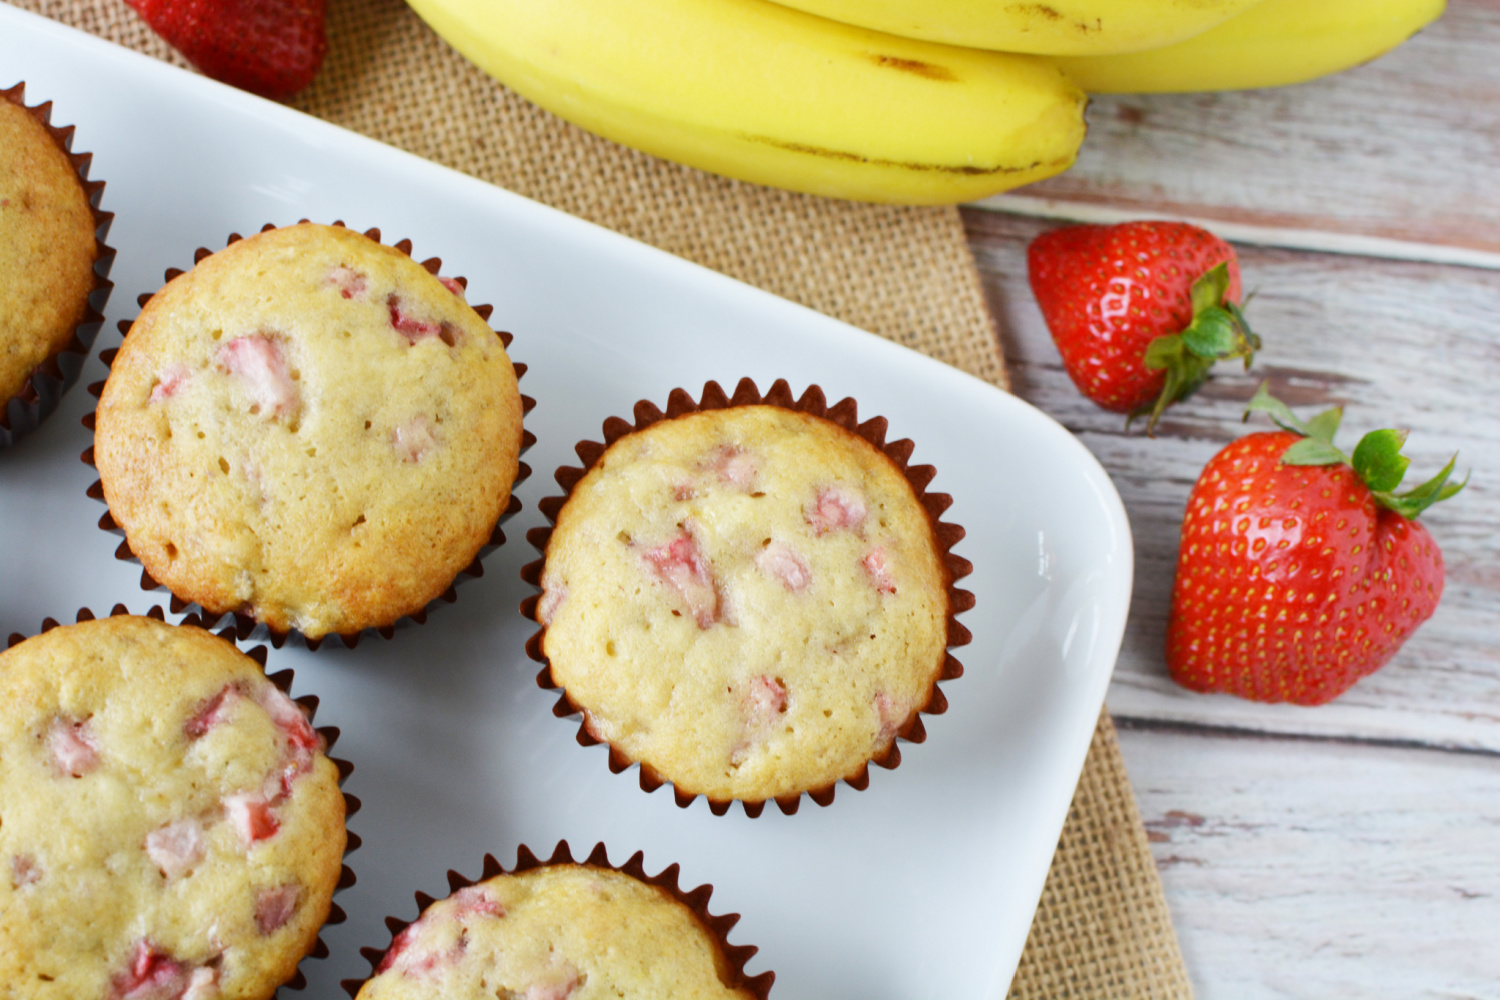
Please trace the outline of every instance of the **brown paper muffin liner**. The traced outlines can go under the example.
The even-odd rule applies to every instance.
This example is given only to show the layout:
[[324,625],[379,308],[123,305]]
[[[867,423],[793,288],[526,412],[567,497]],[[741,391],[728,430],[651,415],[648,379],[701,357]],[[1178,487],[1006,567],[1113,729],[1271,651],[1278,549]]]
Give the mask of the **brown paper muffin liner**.
[[[334,889],[334,899],[341,892],[356,884],[356,875],[347,862],[348,856],[362,845],[361,837],[347,828],[348,820],[361,809],[363,803],[356,797],[344,791],[346,844],[339,878]],[[340,789],[355,768],[351,762],[333,756],[331,752],[341,733],[337,727],[325,726],[314,730],[324,739],[324,753],[338,770]],[[306,985],[306,977],[301,968],[301,961],[326,958],[331,952],[322,938],[321,929],[312,946],[299,962],[297,970],[291,978],[279,985],[278,989],[302,990]],[[266,674],[266,678],[290,698],[294,670],[285,669],[273,674]],[[304,695],[292,699],[307,711],[309,722],[313,721],[320,702],[318,695]],[[265,671],[269,652],[264,644],[242,651]],[[347,913],[334,901],[323,926],[337,925],[347,921]],[[93,621],[98,616],[86,606],[77,611],[75,622]],[[115,617],[135,614],[123,604],[116,603],[107,617]],[[43,622],[38,634],[45,634],[62,624],[49,616]],[[226,628],[215,634],[238,648],[234,631]],[[156,604],[144,616],[165,622],[165,612]],[[8,638],[7,649],[30,638],[21,633],[13,633]],[[190,625],[210,630],[197,619],[181,621],[180,625]]]
[[[583,441],[574,448],[584,467],[560,467],[554,476],[564,495],[543,499],[538,506],[552,526],[531,529],[526,538],[543,556],[522,569],[523,580],[539,589],[519,606],[528,619],[535,621],[548,543],[560,512],[576,485],[616,440],[661,421],[696,412],[752,405],[771,405],[827,420],[862,438],[882,452],[906,477],[927,514],[936,548],[946,569],[948,604],[946,647],[966,646],[972,635],[954,616],[975,606],[973,593],[955,587],[955,581],[972,573],[972,563],[950,551],[966,534],[962,527],[939,520],[952,502],[951,496],[925,490],[937,472],[931,465],[911,466],[908,461],[916,445],[909,438],[887,443],[888,420],[880,415],[860,423],[855,399],[848,397],[830,407],[820,386],[810,385],[800,398],[794,398],[787,381],[779,378],[763,396],[750,378],[742,378],[730,397],[716,381],[707,381],[697,402],[682,387],[671,390],[665,412],[646,399],[634,404],[634,423],[612,416],[603,423],[604,442]],[[839,780],[858,791],[868,788],[870,763],[892,770],[902,761],[897,739],[919,744],[927,737],[921,714],[936,715],[946,711],[947,701],[937,682],[961,677],[964,668],[947,652],[926,703],[914,709],[885,752],[869,760],[855,772]],[[560,691],[553,712],[558,718],[581,715],[577,739],[585,747],[602,742],[589,731],[587,712],[555,681],[541,645],[547,628],[542,625],[526,644],[528,656],[544,665],[536,680],[543,689]],[[637,761],[610,744],[609,767],[616,774],[639,762],[639,786],[648,793],[669,782],[650,765]],[[774,798],[784,815],[796,813],[803,793],[821,806],[828,806],[833,800],[837,781],[799,794]],[[714,815],[725,815],[733,801],[740,801],[745,814],[753,819],[762,813],[766,800],[721,800],[705,796]],[[673,787],[677,804],[686,809],[698,795]]]
[[[722,979],[729,987],[743,989],[759,1000],[766,1000],[775,979],[775,973],[769,971],[751,977],[745,973],[744,966],[759,950],[755,945],[730,945],[726,937],[741,917],[734,913],[714,916],[708,912],[708,903],[714,887],[708,883],[687,891],[679,886],[680,864],[673,863],[656,875],[648,875],[644,868],[644,852],[638,850],[622,865],[610,864],[604,843],[599,842],[585,859],[576,862],[566,840],[560,840],[549,859],[541,860],[524,844],[519,846],[516,864],[507,870],[491,855],[485,854],[480,875],[471,879],[451,869],[447,875],[450,894],[503,874],[513,875],[548,866],[577,864],[622,873],[665,892],[689,909],[703,928],[716,940],[725,959],[726,971]],[[344,980],[341,985],[352,999],[372,977],[391,944],[384,948],[362,947],[359,952],[370,963],[371,973],[366,978]],[[418,915],[410,921],[387,915],[385,921],[393,943],[399,934],[418,920],[437,899],[423,892],[415,892]]]
[[25,81],[7,89],[0,89],[0,97],[27,111],[48,132],[72,165],[82,185],[94,222],[95,243],[94,284],[87,297],[85,311],[70,340],[34,368],[15,397],[0,403],[0,447],[10,446],[35,429],[54,411],[65,393],[77,381],[104,320],[103,312],[113,285],[107,278],[117,252],[105,243],[114,215],[99,208],[106,182],[88,178],[93,153],[75,153],[71,149],[75,126],[58,127],[51,124],[51,101],[30,108],[24,103]]
[[[455,603],[458,585],[483,576],[482,559],[507,540],[501,526],[522,509],[515,488],[532,474],[528,463],[520,461],[507,507],[500,515],[490,537],[474,559],[440,595],[424,607],[399,618],[396,622],[347,634],[335,633],[347,649],[355,647],[364,633],[374,633],[387,640],[393,637],[397,629],[425,623],[429,614],[440,602]],[[296,631],[278,631],[239,611],[213,612],[170,591],[142,567],[141,584],[142,590],[168,590],[172,614],[188,612],[201,627],[212,628],[230,618],[235,636],[242,641],[252,638],[269,641],[275,648],[281,648],[290,636],[311,650],[317,650],[328,636],[312,639]],[[88,496],[105,503],[106,511],[98,523],[101,529],[118,535],[123,539],[115,553],[117,559],[140,563],[131,550],[125,533],[108,510],[101,480],[96,480],[87,490]],[[534,433],[523,427],[520,455],[524,455],[537,442]],[[442,261],[434,256],[420,263],[430,273],[438,276]],[[493,305],[485,304],[470,306],[487,323],[493,312]],[[412,241],[404,239],[389,246],[411,257]],[[536,405],[535,399],[521,393],[523,419]],[[119,348],[108,348],[99,354],[107,366],[112,365]],[[97,400],[102,395],[105,380],[88,385],[88,392]],[[193,255],[195,265],[215,252],[200,246]],[[92,445],[81,454],[82,462],[94,467],[94,450]],[[172,267],[165,272],[164,284],[187,272]],[[514,338],[510,332],[494,331],[508,350]],[[83,416],[83,425],[93,431],[97,410]],[[122,320],[117,324],[122,336],[128,335],[134,320]],[[381,230],[372,227],[362,235],[381,243]],[[527,372],[527,364],[512,362],[518,381]],[[155,293],[139,294],[137,304],[142,309]],[[225,245],[232,245],[245,237],[231,232]],[[453,280],[466,289],[468,279],[461,276]],[[268,222],[259,232],[265,232],[279,228]],[[331,225],[345,227],[340,219]]]

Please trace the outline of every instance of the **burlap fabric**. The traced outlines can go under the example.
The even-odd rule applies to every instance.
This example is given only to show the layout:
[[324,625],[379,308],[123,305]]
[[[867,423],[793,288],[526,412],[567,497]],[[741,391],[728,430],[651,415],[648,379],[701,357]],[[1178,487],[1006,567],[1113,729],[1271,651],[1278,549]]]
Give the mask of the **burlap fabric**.
[[[619,231],[912,347],[1003,387],[1008,383],[998,341],[956,210],[877,207],[810,198],[720,179],[639,154],[583,132],[530,105],[470,66],[427,28],[398,0],[330,0],[330,54],[318,81],[294,102],[299,109]],[[1101,716],[1010,998],[1181,998],[1192,994],[1108,714]],[[18,0],[18,5],[179,65],[187,65],[119,0]]]

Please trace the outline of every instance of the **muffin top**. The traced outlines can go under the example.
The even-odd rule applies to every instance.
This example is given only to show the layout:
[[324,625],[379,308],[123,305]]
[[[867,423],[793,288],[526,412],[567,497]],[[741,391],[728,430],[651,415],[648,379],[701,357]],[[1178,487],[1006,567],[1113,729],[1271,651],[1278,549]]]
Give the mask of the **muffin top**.
[[84,997],[266,998],[294,972],[328,914],[345,847],[344,804],[336,771],[302,709],[266,679],[258,665],[227,642],[199,629],[123,616],[54,629],[0,653],[0,975],[8,997],[74,1000]]
[[497,997],[536,1000],[697,1000],[750,997],[749,991],[728,987],[721,979],[727,967],[718,942],[688,907],[665,891],[615,870],[565,863],[497,877],[460,890],[429,907],[419,920],[398,934],[373,977],[361,989],[356,1000],[493,1000]]
[[487,543],[507,503],[518,468],[522,407],[514,369],[499,337],[463,299],[460,286],[435,277],[405,254],[341,227],[300,224],[237,241],[168,283],[145,305],[114,362],[97,411],[95,458],[111,513],[152,578],[214,613],[241,611],[281,632],[296,629],[311,638],[389,624],[439,596]]
[[0,405],[19,394],[32,371],[47,358],[65,348],[85,314],[95,279],[92,271],[97,256],[96,225],[82,181],[66,153],[34,114],[0,94]]
[[945,659],[949,580],[929,517],[910,482],[888,457],[864,439],[827,420],[767,404],[698,412],[658,422],[615,441],[571,491],[547,544],[537,614],[553,679],[583,711],[589,731],[687,792],[717,800],[759,801],[824,788],[862,771],[928,701]]

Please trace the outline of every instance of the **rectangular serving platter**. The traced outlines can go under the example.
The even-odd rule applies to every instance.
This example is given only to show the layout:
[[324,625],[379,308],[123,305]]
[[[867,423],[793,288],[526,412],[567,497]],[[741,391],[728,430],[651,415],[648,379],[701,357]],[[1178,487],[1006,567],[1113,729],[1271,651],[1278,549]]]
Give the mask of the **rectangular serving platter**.
[[[412,239],[416,259],[441,256],[446,274],[467,276],[470,302],[494,304],[493,326],[515,333],[511,356],[529,367],[521,388],[539,402],[526,423],[538,440],[524,458],[536,472],[516,490],[524,507],[458,600],[387,640],[271,650],[269,670],[294,669],[294,694],[320,696],[317,722],[343,731],[334,753],[356,767],[345,788],[365,806],[349,823],[364,845],[347,858],[359,881],[337,898],[350,919],[323,931],[330,957],[302,963],[309,999],[340,1000],[340,980],[369,973],[359,948],[386,946],[385,916],[415,917],[414,892],[445,895],[448,869],[477,876],[487,852],[511,865],[521,843],[544,856],[563,838],[581,855],[602,840],[617,865],[639,850],[650,873],[679,862],[683,887],[713,884],[711,911],[743,914],[730,941],[760,947],[747,971],[775,970],[777,1000],[1003,997],[1014,972],[1099,712],[1124,627],[1133,573],[1130,528],[1110,479],[1074,437],[1031,406],[959,371],[860,330],[475,179],[0,3],[0,87],[25,80],[27,104],[53,101],[53,123],[77,125],[74,149],[92,152],[117,255],[101,348],[118,345],[117,321],[135,316],[137,295],[159,288],[165,269],[190,267],[197,247],[221,248],[229,235],[307,218]],[[968,529],[956,552],[972,561],[971,645],[954,650],[966,673],[943,685],[950,710],[926,720],[927,742],[904,746],[897,770],[874,770],[866,791],[840,786],[832,806],[714,817],[702,799],[681,810],[669,788],[643,793],[634,770],[612,775],[603,748],[578,745],[576,719],[557,719],[523,646],[534,629],[517,608],[530,591],[518,571],[537,554],[523,539],[578,440],[599,439],[605,418],[713,378],[730,390],[741,376],[857,398],[861,416],[886,415],[892,437],[915,441],[914,462],[937,467],[932,488],[955,498],[945,518]],[[141,614],[168,595],[141,590],[139,565],[114,558],[118,538],[96,528],[104,507],[85,495],[95,473],[78,459],[92,439],[79,420],[94,404],[81,387],[106,375],[96,354],[59,410],[40,430],[0,456],[0,630],[33,635],[47,616],[69,623],[83,606],[102,614],[118,602]]]

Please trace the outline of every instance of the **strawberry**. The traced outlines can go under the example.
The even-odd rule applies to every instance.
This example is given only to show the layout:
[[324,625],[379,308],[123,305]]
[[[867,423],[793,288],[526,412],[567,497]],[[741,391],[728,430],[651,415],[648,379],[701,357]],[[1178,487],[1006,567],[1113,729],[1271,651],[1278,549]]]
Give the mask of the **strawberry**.
[[1342,412],[1334,408],[1303,423],[1261,386],[1249,409],[1268,413],[1284,430],[1251,434],[1228,445],[1209,462],[1190,494],[1184,521],[1167,638],[1166,661],[1175,681],[1197,691],[1223,691],[1256,701],[1322,704],[1387,663],[1412,632],[1434,612],[1443,591],[1444,571],[1440,548],[1415,518],[1429,505],[1452,496],[1465,484],[1450,482],[1454,460],[1431,480],[1403,494],[1395,493],[1410,461],[1400,454],[1405,432],[1383,429],[1368,433],[1349,456],[1332,446]]
[[1184,223],[1140,221],[1110,226],[1071,226],[1044,233],[1032,242],[1027,253],[1031,287],[1071,379],[1086,396],[1104,408],[1138,416],[1150,413],[1149,434],[1167,405],[1189,396],[1204,382],[1215,360],[1242,356],[1247,367],[1260,344],[1240,312],[1241,286],[1236,254],[1229,245],[1201,228]]
[[285,99],[309,85],[316,74],[326,53],[325,12],[327,0],[125,0],[149,26],[207,76],[272,99]]

